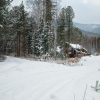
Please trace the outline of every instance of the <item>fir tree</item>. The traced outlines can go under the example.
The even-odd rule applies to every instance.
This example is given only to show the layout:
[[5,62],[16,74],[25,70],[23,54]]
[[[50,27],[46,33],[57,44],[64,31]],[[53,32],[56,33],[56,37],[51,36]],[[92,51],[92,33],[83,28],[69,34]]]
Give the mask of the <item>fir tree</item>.
[[71,40],[71,31],[73,27],[73,19],[75,15],[74,16],[74,12],[71,6],[68,6],[66,9],[66,19],[67,23],[68,35],[68,41],[70,44]]
[[43,53],[44,54],[48,53],[49,47],[48,48],[49,44],[49,33],[48,33],[50,28],[49,27],[48,23],[44,26],[42,36],[42,41]]
[[[17,40],[17,56],[20,56],[20,51],[24,50],[23,51],[25,54],[25,49],[24,51],[25,47],[24,49],[23,44],[25,45],[25,42],[24,37],[26,36],[23,36],[23,30],[25,33],[25,25],[27,24],[25,24],[27,21],[28,14],[24,9],[24,7],[23,2],[18,6],[14,6],[10,12],[10,16],[12,28],[12,32],[11,32],[13,36],[14,37],[12,38]],[[23,41],[24,39],[24,43]]]
[[4,48],[2,49],[3,51],[1,52],[6,52],[7,50],[6,51],[7,46],[7,42],[10,37],[9,32],[9,28],[10,28],[9,24],[10,24],[9,14],[8,10],[11,2],[13,0],[1,0],[0,3],[0,48]]

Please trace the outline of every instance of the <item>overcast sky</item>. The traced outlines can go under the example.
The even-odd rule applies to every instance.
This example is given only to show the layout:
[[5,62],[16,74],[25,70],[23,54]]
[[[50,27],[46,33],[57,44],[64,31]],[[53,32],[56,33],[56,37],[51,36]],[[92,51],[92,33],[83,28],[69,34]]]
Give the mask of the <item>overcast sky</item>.
[[[75,14],[74,22],[86,24],[100,24],[100,0],[61,0],[61,7],[63,7],[72,6],[73,10],[74,10]],[[15,5],[19,5],[21,2],[21,0],[13,0],[12,5],[14,6]],[[25,4],[25,0],[23,0],[24,2]]]

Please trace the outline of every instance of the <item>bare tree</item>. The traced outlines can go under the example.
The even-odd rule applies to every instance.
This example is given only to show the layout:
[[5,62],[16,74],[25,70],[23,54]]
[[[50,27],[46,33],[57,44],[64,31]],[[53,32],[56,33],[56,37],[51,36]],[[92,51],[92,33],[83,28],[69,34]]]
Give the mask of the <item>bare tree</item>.
[[27,6],[30,10],[31,16],[33,16],[36,21],[38,25],[38,29],[39,28],[39,24],[40,18],[43,18],[43,0],[27,0]]

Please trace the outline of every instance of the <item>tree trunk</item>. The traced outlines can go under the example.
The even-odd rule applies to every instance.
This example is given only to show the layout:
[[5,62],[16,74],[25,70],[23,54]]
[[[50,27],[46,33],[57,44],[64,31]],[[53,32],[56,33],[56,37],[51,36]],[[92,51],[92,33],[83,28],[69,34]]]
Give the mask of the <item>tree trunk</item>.
[[18,43],[19,45],[18,40],[18,31],[17,33],[17,58],[19,55],[19,50],[18,47],[19,49]]
[[23,51],[25,57],[25,26],[23,22]]
[[20,32],[19,34],[19,57],[20,55]]

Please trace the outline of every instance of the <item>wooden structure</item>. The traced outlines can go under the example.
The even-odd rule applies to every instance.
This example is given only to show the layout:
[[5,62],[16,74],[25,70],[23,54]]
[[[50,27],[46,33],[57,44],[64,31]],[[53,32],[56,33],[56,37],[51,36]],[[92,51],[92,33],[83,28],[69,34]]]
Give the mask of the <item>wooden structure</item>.
[[65,53],[66,51],[66,56],[67,56],[71,58],[79,57],[80,58],[83,56],[87,56],[87,50],[80,45],[78,44],[71,44],[70,42],[70,45],[67,41],[66,43],[66,49]]

